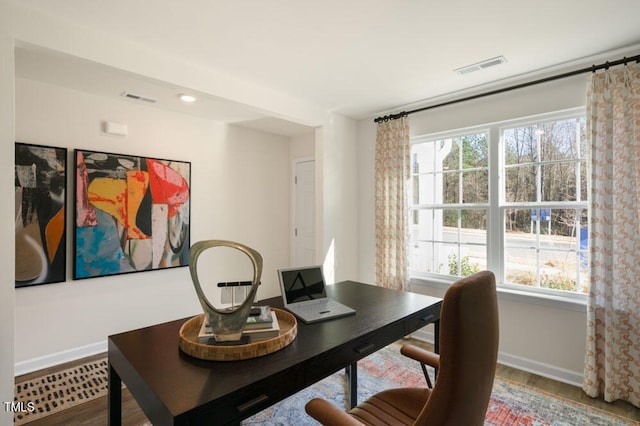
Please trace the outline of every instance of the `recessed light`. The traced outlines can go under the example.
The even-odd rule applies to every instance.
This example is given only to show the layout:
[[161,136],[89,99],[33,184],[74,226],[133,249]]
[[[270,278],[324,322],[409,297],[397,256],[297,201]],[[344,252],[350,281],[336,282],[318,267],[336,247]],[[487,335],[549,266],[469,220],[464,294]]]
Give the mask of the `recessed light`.
[[192,103],[196,101],[196,99],[193,95],[185,94],[180,94],[179,97],[183,102]]

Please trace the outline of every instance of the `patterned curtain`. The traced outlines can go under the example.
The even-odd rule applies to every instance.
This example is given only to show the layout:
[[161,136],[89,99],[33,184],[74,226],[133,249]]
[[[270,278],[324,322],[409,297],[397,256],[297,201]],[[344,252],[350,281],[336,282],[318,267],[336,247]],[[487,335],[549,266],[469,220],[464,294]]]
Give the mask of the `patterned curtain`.
[[407,252],[408,230],[406,212],[407,200],[406,187],[410,172],[409,119],[405,116],[395,120],[380,122],[377,129],[375,156],[375,215],[376,237],[376,282],[378,286],[404,290],[407,283]]
[[589,293],[587,343],[583,388],[588,395],[594,397],[603,395],[606,402],[621,399],[640,407],[640,65],[634,64],[593,74],[589,90],[588,115],[591,144],[591,227],[590,236],[591,256],[591,285]]

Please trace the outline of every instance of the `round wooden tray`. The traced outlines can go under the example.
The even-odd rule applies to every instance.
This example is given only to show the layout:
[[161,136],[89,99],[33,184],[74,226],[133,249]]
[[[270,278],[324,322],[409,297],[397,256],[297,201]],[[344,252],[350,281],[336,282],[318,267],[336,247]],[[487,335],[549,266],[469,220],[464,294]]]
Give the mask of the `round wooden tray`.
[[280,333],[278,337],[241,345],[229,346],[219,346],[203,344],[198,341],[198,333],[204,319],[204,313],[190,319],[181,326],[179,333],[180,338],[179,346],[182,351],[196,358],[214,361],[234,361],[260,357],[277,351],[289,345],[297,337],[297,322],[294,316],[288,312],[277,308],[271,308],[276,315],[280,326]]

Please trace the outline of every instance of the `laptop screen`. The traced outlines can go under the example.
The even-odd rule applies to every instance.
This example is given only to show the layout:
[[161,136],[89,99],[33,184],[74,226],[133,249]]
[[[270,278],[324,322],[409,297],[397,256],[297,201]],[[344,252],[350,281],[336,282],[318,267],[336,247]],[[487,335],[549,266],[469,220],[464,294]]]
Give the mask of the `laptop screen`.
[[322,270],[320,266],[313,267],[281,270],[279,272],[285,298],[287,304],[295,303],[309,300],[326,298],[326,294]]

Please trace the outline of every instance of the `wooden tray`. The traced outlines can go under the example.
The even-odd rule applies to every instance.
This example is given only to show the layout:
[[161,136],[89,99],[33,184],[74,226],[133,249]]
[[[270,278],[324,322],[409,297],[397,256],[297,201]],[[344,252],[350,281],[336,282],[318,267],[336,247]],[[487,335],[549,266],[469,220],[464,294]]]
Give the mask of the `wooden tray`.
[[204,319],[204,313],[190,319],[181,326],[179,333],[180,338],[179,346],[182,351],[196,358],[214,361],[234,361],[260,357],[277,351],[289,345],[297,337],[297,322],[294,316],[288,312],[277,308],[271,308],[274,314],[276,314],[280,328],[280,336],[243,345],[227,346],[219,346],[203,344],[198,341],[198,333]]

